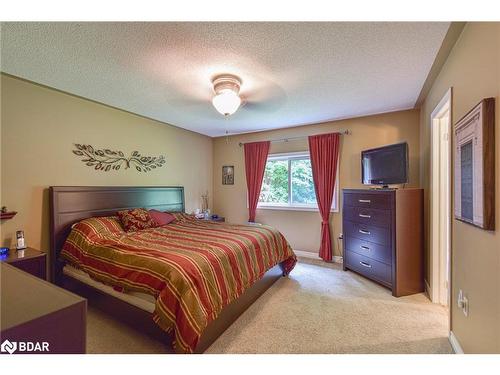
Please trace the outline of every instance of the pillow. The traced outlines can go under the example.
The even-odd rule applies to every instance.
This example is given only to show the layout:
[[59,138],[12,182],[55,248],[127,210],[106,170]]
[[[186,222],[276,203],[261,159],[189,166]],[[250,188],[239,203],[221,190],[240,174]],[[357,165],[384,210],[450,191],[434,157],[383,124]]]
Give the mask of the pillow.
[[114,216],[108,217],[94,217],[85,219],[77,223],[72,225],[72,229],[75,229],[81,232],[85,235],[89,237],[96,235],[115,234],[119,233],[123,233],[123,229],[118,217]]
[[155,222],[156,226],[161,226],[166,225],[177,219],[173,216],[173,215],[167,212],[163,212],[156,210],[152,209],[154,210],[149,210],[148,212],[150,216],[153,220]]
[[134,208],[136,209],[118,211],[118,216],[121,222],[123,227],[126,232],[131,232],[156,227],[156,225],[146,209],[142,208]]

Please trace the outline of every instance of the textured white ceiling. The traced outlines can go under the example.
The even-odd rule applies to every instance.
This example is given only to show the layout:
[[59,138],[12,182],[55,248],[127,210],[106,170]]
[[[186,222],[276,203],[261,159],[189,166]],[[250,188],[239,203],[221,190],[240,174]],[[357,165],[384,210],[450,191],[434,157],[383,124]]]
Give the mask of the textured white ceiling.
[[[287,127],[349,117],[413,108],[450,23],[368,23],[2,23],[1,71],[210,136],[222,135],[227,131],[237,133]],[[243,81],[241,92],[246,104],[228,119],[224,119],[211,105],[211,77],[222,72],[239,75]]]

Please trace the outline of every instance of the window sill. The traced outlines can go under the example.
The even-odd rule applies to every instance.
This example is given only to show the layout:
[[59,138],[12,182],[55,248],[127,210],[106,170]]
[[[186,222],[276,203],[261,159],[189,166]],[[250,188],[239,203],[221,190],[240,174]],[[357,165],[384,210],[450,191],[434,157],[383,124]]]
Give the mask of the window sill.
[[[314,207],[309,207],[291,206],[287,206],[261,205],[257,205],[257,210],[273,210],[294,211],[300,211],[319,212],[319,209]],[[329,212],[337,213],[340,211],[337,209],[332,208]]]

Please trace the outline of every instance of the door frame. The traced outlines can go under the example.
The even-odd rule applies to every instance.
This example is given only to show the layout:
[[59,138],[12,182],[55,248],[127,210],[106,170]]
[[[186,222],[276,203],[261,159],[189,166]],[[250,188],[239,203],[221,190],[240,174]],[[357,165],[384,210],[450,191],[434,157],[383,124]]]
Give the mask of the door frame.
[[[451,204],[452,194],[452,172],[451,168],[452,154],[452,126],[452,88],[450,87],[430,115],[431,137],[430,160],[430,265],[429,296],[432,302],[450,306],[451,292],[451,234],[452,208]],[[443,184],[443,178],[440,174],[441,159],[444,156],[448,171],[447,186]],[[447,126],[443,135],[440,122],[448,112]],[[441,226],[444,222],[447,226],[447,236],[441,236]],[[437,199],[444,191],[448,196],[447,202]],[[447,242],[448,254],[443,253],[443,241]],[[441,213],[446,211],[447,215],[443,220]],[[444,286],[446,278],[449,284]]]

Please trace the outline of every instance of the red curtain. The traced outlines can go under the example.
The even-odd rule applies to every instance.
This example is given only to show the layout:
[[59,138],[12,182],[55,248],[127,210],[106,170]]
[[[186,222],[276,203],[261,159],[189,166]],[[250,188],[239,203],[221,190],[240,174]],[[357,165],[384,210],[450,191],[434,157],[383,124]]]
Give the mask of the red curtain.
[[246,178],[247,183],[248,195],[249,217],[248,222],[254,222],[255,220],[256,210],[259,198],[266,164],[271,141],[265,141],[263,142],[256,142],[244,144]]
[[330,231],[329,219],[335,185],[338,161],[340,135],[337,133],[331,133],[312,136],[308,136],[311,163],[316,196],[319,210],[322,219],[321,230],[321,242],[319,255],[324,261],[332,261],[332,251]]

